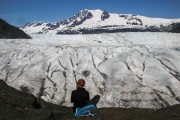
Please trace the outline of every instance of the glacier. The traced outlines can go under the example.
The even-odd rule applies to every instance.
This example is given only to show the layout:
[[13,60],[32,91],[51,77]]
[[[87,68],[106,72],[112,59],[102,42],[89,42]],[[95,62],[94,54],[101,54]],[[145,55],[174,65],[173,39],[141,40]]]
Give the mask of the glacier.
[[45,101],[64,106],[71,107],[70,98],[72,90],[76,89],[76,81],[81,78],[86,81],[85,88],[90,92],[90,98],[97,94],[101,96],[100,100],[96,107],[122,107],[126,108],[133,107],[157,109],[180,103],[180,34],[176,33],[136,32],[125,33],[118,33],[90,34],[65,35],[31,34],[33,40],[21,39],[0,39],[0,80],[4,81],[9,85],[21,91],[25,91],[45,100]]

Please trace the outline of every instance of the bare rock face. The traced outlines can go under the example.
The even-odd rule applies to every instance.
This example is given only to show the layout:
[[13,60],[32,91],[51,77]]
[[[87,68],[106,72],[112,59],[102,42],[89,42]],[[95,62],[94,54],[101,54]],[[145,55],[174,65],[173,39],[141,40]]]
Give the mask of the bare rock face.
[[101,19],[102,21],[109,18],[110,16],[108,12],[107,11],[103,11],[103,13],[101,15]]
[[60,25],[67,25],[71,23],[73,24],[69,26],[71,27],[76,26],[81,24],[87,19],[89,19],[93,17],[92,13],[90,11],[86,10],[83,10],[81,11],[72,17],[67,19],[60,22]]
[[80,12],[73,17],[68,19],[71,21],[73,21],[72,25],[69,26],[72,27],[77,26],[81,24],[88,19],[92,18],[93,16],[91,12],[87,10],[84,10]]
[[0,39],[6,38],[7,39],[16,39],[21,38],[22,40],[22,38],[26,39],[30,39],[32,38],[23,31],[18,28],[11,25],[4,21],[5,20],[0,19]]
[[180,23],[171,23],[173,24],[169,25],[171,29],[169,32],[178,33],[180,33]]

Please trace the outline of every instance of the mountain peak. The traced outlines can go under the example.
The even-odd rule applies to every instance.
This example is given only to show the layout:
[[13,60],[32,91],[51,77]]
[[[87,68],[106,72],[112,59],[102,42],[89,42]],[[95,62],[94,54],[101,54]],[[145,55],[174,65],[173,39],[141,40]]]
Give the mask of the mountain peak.
[[[85,9],[78,12],[78,13],[71,17],[62,21],[53,23],[39,22],[35,21],[34,23],[28,24],[28,26],[25,25],[22,29],[23,30],[28,33],[33,33],[54,34],[77,34],[81,33],[83,34],[98,33],[102,33],[107,32],[105,33],[112,32],[141,32],[145,31],[154,32],[165,32],[172,31],[172,23],[180,23],[180,19],[171,19],[155,18],[151,18],[143,16],[132,14],[120,14],[110,13],[105,10],[96,9],[94,10]],[[168,26],[171,25],[171,27]]]

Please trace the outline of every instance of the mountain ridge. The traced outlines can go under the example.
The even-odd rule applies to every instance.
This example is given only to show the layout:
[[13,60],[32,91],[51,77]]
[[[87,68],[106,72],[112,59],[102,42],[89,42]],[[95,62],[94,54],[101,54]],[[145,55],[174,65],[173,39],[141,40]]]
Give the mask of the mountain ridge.
[[58,22],[38,22],[36,21],[32,23],[28,23],[21,27],[19,28],[21,29],[28,33],[45,34],[91,34],[102,33],[123,32],[177,32],[180,30],[176,30],[178,27],[180,22],[180,18],[178,19],[172,19],[156,18],[152,18],[139,15],[131,14],[122,14],[110,13],[107,11],[103,11],[99,9],[94,10],[90,10],[86,9],[82,10],[78,13],[72,17]]
[[23,33],[25,32],[16,27],[11,25],[2,19],[0,17],[0,39],[20,39],[18,38],[23,39],[31,39],[31,37],[25,33]]

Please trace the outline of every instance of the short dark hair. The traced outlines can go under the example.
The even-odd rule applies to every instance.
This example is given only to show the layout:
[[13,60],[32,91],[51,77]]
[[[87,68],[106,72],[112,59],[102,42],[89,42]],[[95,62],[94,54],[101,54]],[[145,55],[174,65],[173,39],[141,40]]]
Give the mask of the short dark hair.
[[85,80],[81,79],[79,79],[77,85],[79,86],[77,87],[83,88],[85,84]]

